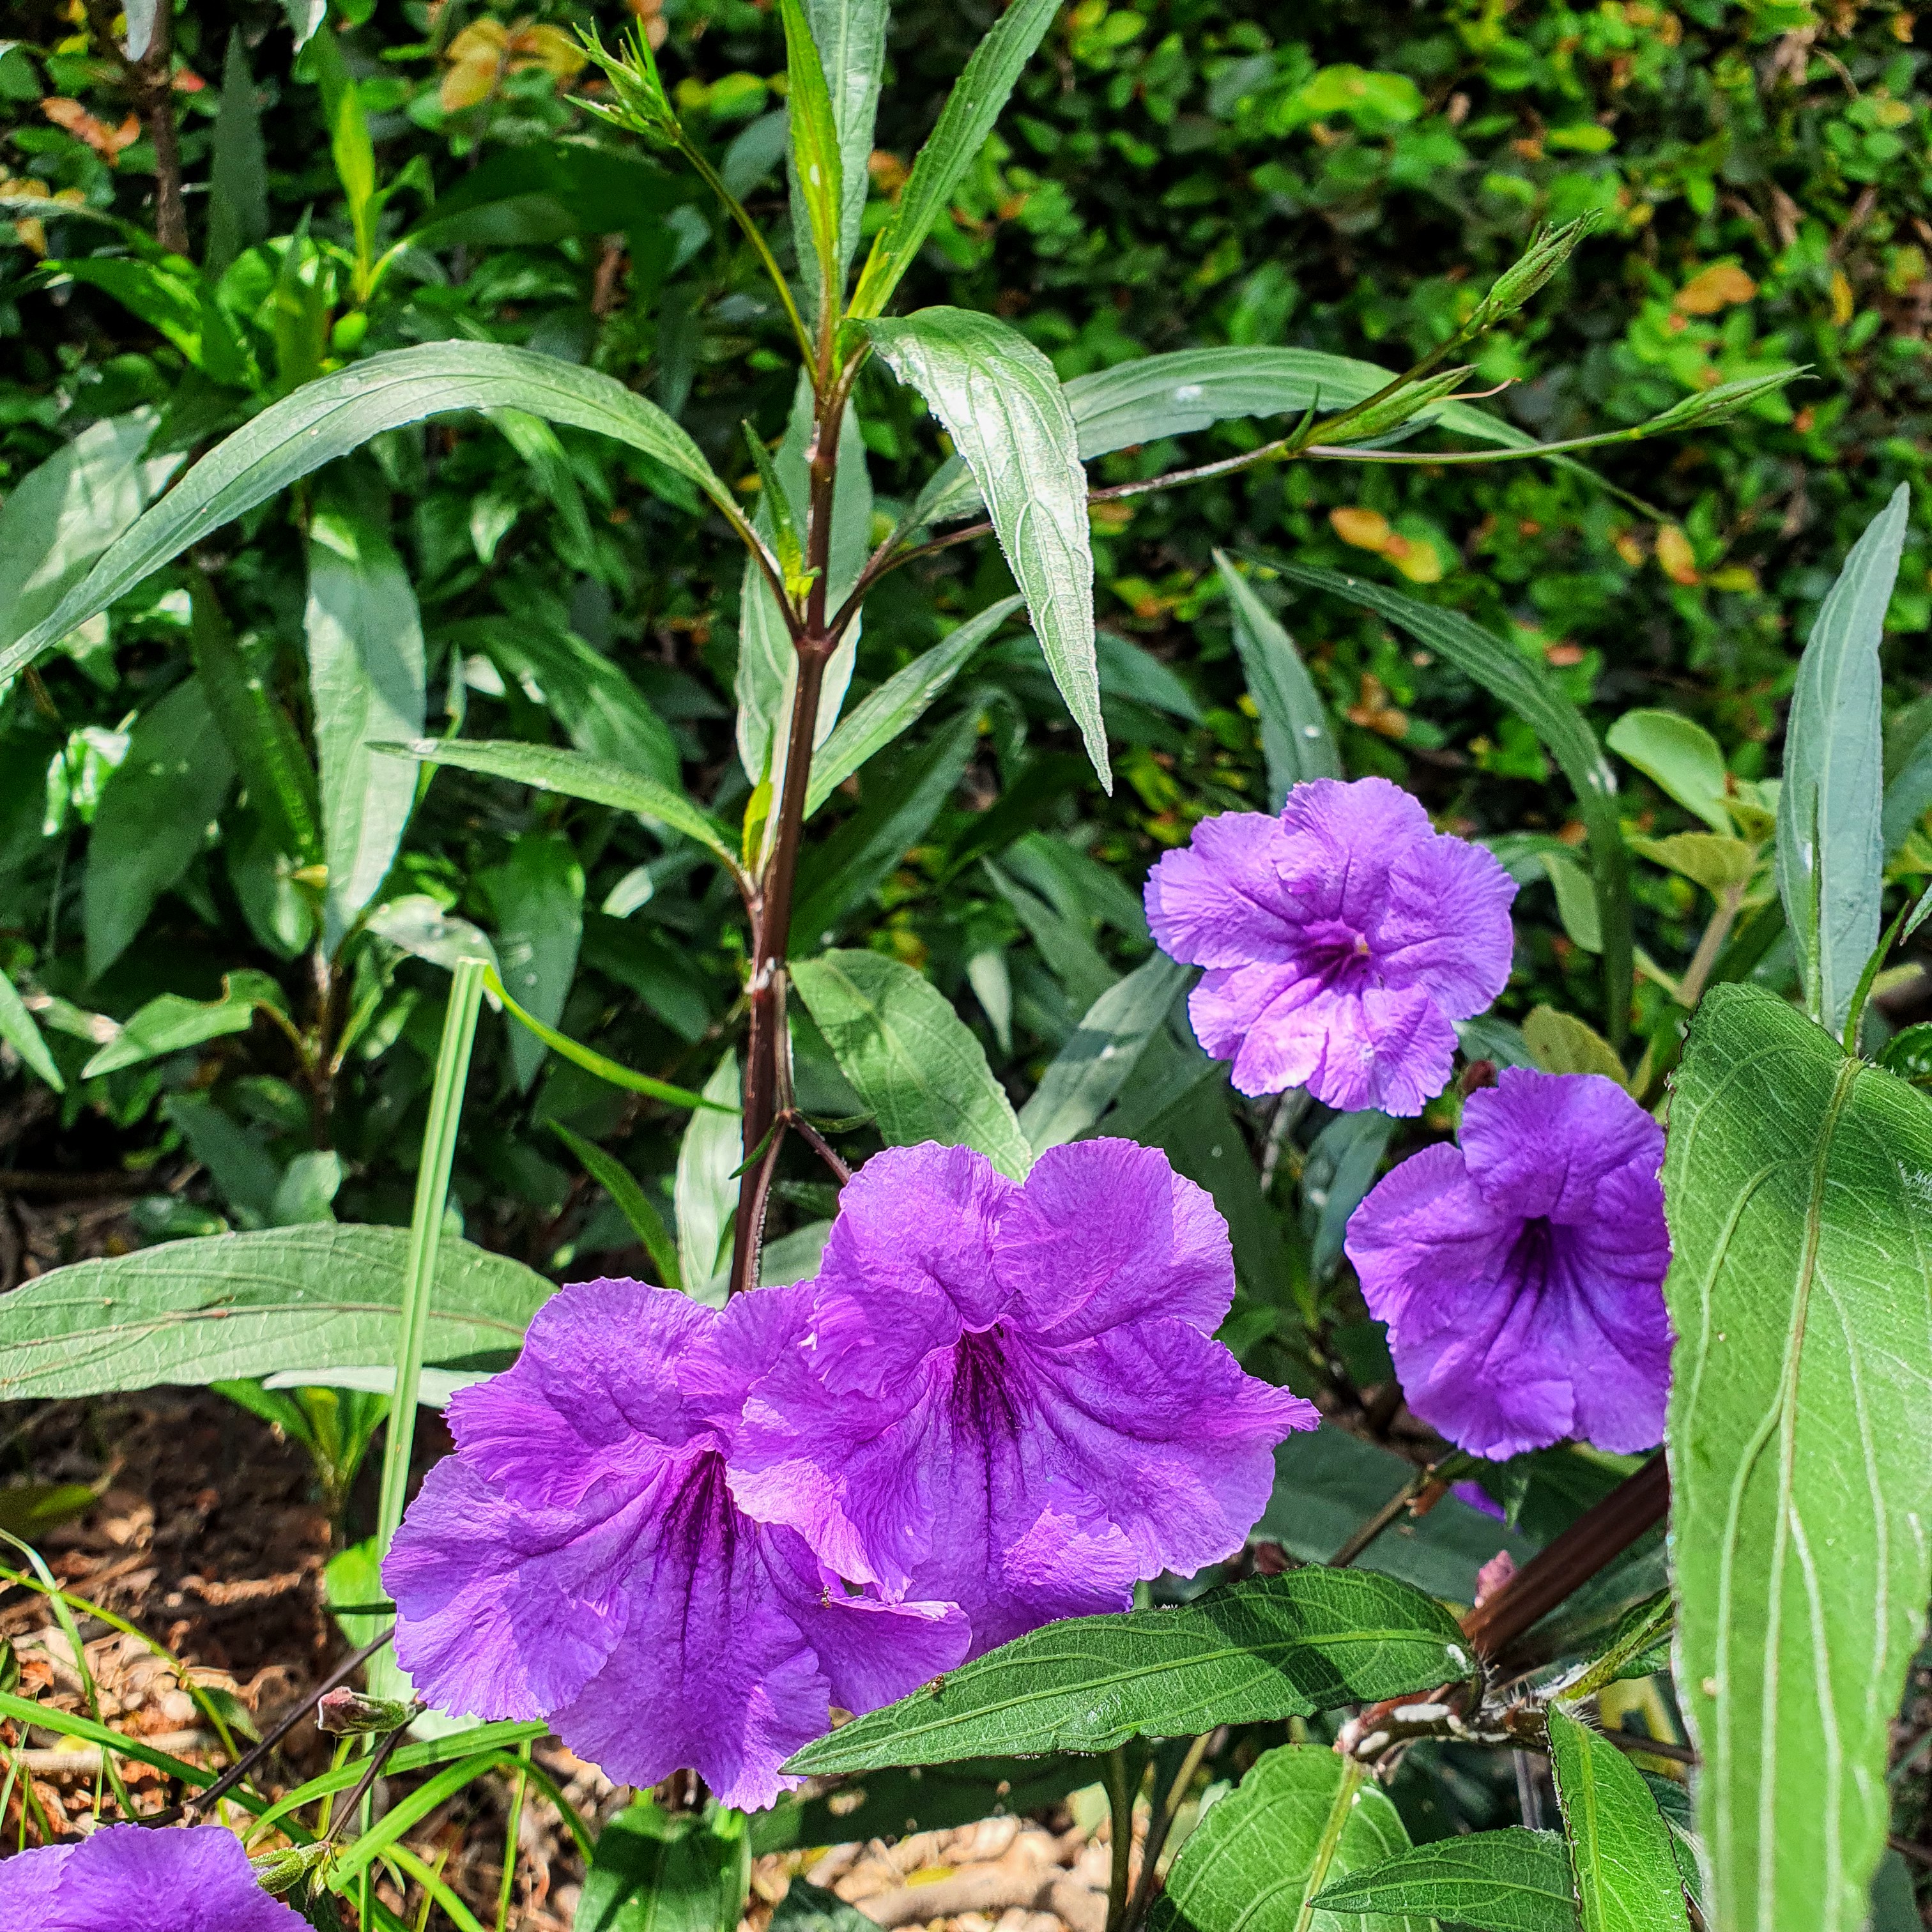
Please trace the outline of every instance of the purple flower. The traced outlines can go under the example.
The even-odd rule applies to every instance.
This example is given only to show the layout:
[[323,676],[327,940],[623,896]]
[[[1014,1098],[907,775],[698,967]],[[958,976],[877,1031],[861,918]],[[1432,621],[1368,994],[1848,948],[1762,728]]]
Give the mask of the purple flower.
[[1258,814],[1232,813],[1202,822],[1187,848],[1166,854],[1150,872],[1144,892],[1149,923],[1158,944],[1174,958],[1208,968],[1190,998],[1190,1012],[1200,1045],[1214,1057],[1233,1059],[1232,1084],[1251,1096],[1304,1085],[1319,1102],[1348,1112],[1370,1108],[1412,1117],[1448,1084],[1457,1040],[1450,1022],[1482,1012],[1505,986],[1511,957],[1513,881],[1486,850],[1433,830],[1420,804],[1387,780],[1372,777],[1349,783],[1322,778],[1294,787],[1277,820]]
[[139,1927],[155,1932],[305,1932],[305,1922],[294,1910],[261,1890],[245,1851],[233,1832],[217,1826],[165,1829],[129,1824],[102,1827],[79,1843],[40,1846],[0,1860],[0,1926],[12,1932],[126,1932]]
[[1496,1088],[1472,1094],[1463,1112],[1460,1148],[1440,1144],[1416,1154],[1384,1178],[1351,1218],[1346,1244],[1371,1312],[1388,1323],[1393,1357],[1411,1408],[1466,1450],[1497,1460],[1576,1436],[1616,1453],[1648,1448],[1662,1436],[1672,1340],[1661,1288],[1671,1256],[1658,1174],[1664,1146],[1662,1130],[1622,1088],[1605,1077],[1504,1069]]
[[975,1655],[1054,1618],[1127,1606],[1135,1580],[1198,1568],[1238,1547],[1268,1498],[1275,1444],[1318,1419],[1310,1403],[1248,1377],[1211,1334],[1229,1307],[1234,1283],[1227,1228],[1205,1192],[1172,1172],[1164,1155],[1124,1141],[1101,1138],[1054,1148],[1016,1185],[972,1150],[928,1144],[882,1152],[846,1186],[812,1296],[810,1335],[754,1388],[730,1470],[733,1491],[752,1515],[794,1526],[839,1574],[873,1582],[889,1598],[932,1597],[959,1604],[970,1618]]
[[728,1804],[761,1807],[788,1784],[778,1768],[792,1752],[828,1728],[830,1705],[861,1712],[889,1701],[960,1660],[968,1636],[964,1617],[949,1604],[886,1604],[850,1594],[790,1530],[753,1523],[734,1506],[724,1478],[747,1388],[797,1337],[808,1298],[796,1287],[743,1294],[720,1314],[670,1291],[621,1279],[566,1286],[537,1314],[515,1367],[456,1395],[448,1412],[458,1452],[431,1469],[396,1539],[382,1574],[399,1607],[397,1656],[421,1693],[444,1710],[494,1718],[548,1718],[571,1748],[619,1781],[648,1786],[682,1766],[697,1769]]

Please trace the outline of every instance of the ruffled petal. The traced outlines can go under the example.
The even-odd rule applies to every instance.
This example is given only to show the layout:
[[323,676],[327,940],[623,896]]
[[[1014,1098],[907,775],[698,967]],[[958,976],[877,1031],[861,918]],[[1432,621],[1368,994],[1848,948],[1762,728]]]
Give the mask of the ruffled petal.
[[[8,1873],[16,1863],[58,1856],[53,1888],[40,1893],[41,1917],[16,1919],[10,1912],[4,1924],[38,1932],[130,1932],[130,1928],[155,1927],[158,1932],[304,1932],[305,1922],[291,1907],[262,1890],[238,1838],[225,1827],[211,1825],[176,1829],[153,1828],[130,1824],[103,1827],[78,1846],[21,1853],[0,1866],[0,1874]],[[7,1877],[0,1875],[0,1905],[10,1908],[17,1900]],[[33,1903],[34,1879],[28,1879],[20,1895]],[[164,1917],[157,1918],[158,1902],[164,1905]]]
[[946,1346],[962,1328],[982,1327],[995,1317],[1006,1294],[992,1264],[992,1235],[1000,1214],[1018,1190],[974,1149],[928,1144],[886,1150],[872,1158],[841,1192],[838,1216],[822,1258],[819,1279],[840,1292],[815,1297],[808,1348],[828,1387],[868,1395],[903,1386],[931,1348]]
[[1388,895],[1390,870],[1411,850],[1436,836],[1419,801],[1384,778],[1371,777],[1350,782],[1322,778],[1298,784],[1288,794],[1280,818],[1287,844],[1279,864],[1294,896],[1298,921],[1333,920],[1366,932],[1378,917]]
[[0,1860],[0,1925],[39,1928],[48,1924],[56,1885],[64,1866],[80,1849],[77,1844],[62,1844],[28,1848]]
[[1454,1028],[1423,992],[1370,989],[1363,993],[1322,991],[1309,998],[1282,1000],[1264,1011],[1236,1056],[1232,1077],[1238,1090],[1254,1096],[1304,1085],[1318,1101],[1347,1112],[1372,1107],[1400,1117],[1414,1117],[1448,1083],[1456,1042]]
[[1350,1218],[1343,1244],[1371,1314],[1406,1339],[1420,1339],[1466,1322],[1471,1298],[1486,1292],[1520,1225],[1489,1204],[1471,1182],[1461,1152],[1446,1143],[1426,1148],[1401,1163],[1378,1183]]
[[1460,1138],[1472,1178],[1486,1196],[1504,1210],[1524,1216],[1546,1216],[1564,1222],[1581,1222],[1594,1215],[1598,1185],[1608,1174],[1626,1166],[1654,1177],[1662,1166],[1664,1135],[1654,1120],[1616,1083],[1600,1075],[1552,1075],[1514,1067],[1502,1070],[1497,1086],[1472,1094],[1465,1109]]
[[1517,887],[1506,871],[1486,850],[1459,838],[1437,836],[1409,847],[1390,868],[1388,902],[1370,932],[1372,951],[1384,986],[1424,992],[1448,1018],[1466,1018],[1488,1008],[1508,984],[1514,942],[1509,911]]
[[1189,847],[1166,854],[1150,872],[1144,894],[1150,929],[1160,949],[1177,960],[1210,968],[1292,959],[1298,947],[1289,922],[1299,916],[1279,870],[1285,847],[1281,823],[1262,813],[1230,812],[1203,820],[1196,829]]
[[996,1269],[1027,1327],[1066,1341],[1144,1316],[1162,1315],[1211,1334],[1231,1307],[1235,1282],[1228,1228],[1206,1192],[1173,1169],[1162,1154],[1126,1140],[1102,1138],[1067,1143],[1043,1154],[1000,1219],[994,1246]]

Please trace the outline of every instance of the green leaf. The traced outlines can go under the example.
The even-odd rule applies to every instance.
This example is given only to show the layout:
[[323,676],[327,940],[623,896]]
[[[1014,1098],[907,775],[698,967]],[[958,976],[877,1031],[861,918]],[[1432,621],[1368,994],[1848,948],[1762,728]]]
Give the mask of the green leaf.
[[[505,988],[498,969],[492,964],[484,974],[485,988],[502,1002],[514,1018],[538,1040],[578,1066],[613,1084],[676,1106],[694,1109],[709,1107],[736,1114],[737,1106],[709,1100],[689,1090],[636,1072],[566,1036],[520,1005]],[[456,956],[478,956],[471,952]]]
[[1326,591],[1374,610],[1440,655],[1514,710],[1550,751],[1574,789],[1586,827],[1603,940],[1606,1016],[1613,1046],[1627,1036],[1633,977],[1633,946],[1628,859],[1616,801],[1616,778],[1588,722],[1544,668],[1459,614],[1432,606],[1360,579],[1300,566],[1276,565],[1280,574],[1291,582]]
[[480,958],[496,965],[496,950],[488,937],[472,922],[447,913],[434,898],[417,893],[386,902],[370,915],[367,928],[403,951],[451,971],[461,958]]
[[1523,1021],[1522,1034],[1538,1068],[1551,1074],[1594,1074],[1606,1076],[1622,1087],[1627,1084],[1626,1073],[1616,1052],[1584,1022],[1546,1006],[1538,1006]]
[[[8,1400],[59,1397],[270,1375],[293,1361],[322,1368],[382,1364],[391,1356],[409,1243],[406,1228],[328,1223],[168,1243],[118,1258],[76,1263],[40,1276],[0,1300],[0,1395]],[[531,1317],[553,1286],[518,1262],[446,1239],[440,1252],[424,1359],[442,1364],[515,1352]]]
[[638,1798],[605,1825],[596,1843],[573,1922],[578,1932],[734,1932],[745,1903],[750,1873],[743,1814],[718,1808],[707,1814],[666,1814],[646,1796]]
[[1696,1784],[1700,1829],[1711,1859],[1714,1932],[1785,1926],[1856,1932],[1888,1826],[1885,1782],[1890,1731],[1932,1588],[1932,1563],[1916,1526],[1932,1520],[1932,1370],[1925,1340],[1932,1328],[1923,1176],[1932,1172],[1932,1104],[1892,1075],[1845,1057],[1832,1039],[1766,990],[1723,984],[1704,996],[1674,1084],[1664,1178],[1674,1256],[1665,1292],[1677,1342],[1669,1420],[1673,1581],[1678,1601],[1678,1689],[1703,1762]]
[[1393,1804],[1356,1764],[1322,1745],[1287,1745],[1259,1757],[1234,1792],[1214,1805],[1181,1847],[1149,1920],[1154,1932],[1426,1932],[1426,1919],[1362,1917],[1314,1907],[1312,1900],[1333,1878],[1386,1862],[1408,1850],[1408,1838]]
[[1702,833],[1679,833],[1660,840],[1635,837],[1630,841],[1632,850],[1703,886],[1716,898],[1748,884],[1756,872],[1759,855],[1756,847],[1738,838]]
[[1602,950],[1600,920],[1589,874],[1567,846],[1546,850],[1541,855],[1544,872],[1550,880],[1556,899],[1559,918],[1567,937],[1586,952],[1600,954]]
[[848,310],[856,320],[880,316],[962,176],[979,154],[1024,67],[1036,50],[1058,10],[1059,0],[1015,0],[976,48],[946,100],[933,133],[916,157],[892,214],[875,239]]
[[[899,380],[918,390],[944,424],[978,483],[999,541],[1028,604],[1045,656],[1105,790],[1112,790],[1099,689],[1085,475],[1079,459],[1076,430],[1055,374],[1044,355],[1010,325],[987,314],[935,306],[900,321],[868,324],[874,346]],[[1017,0],[995,34],[1034,2]]]
[[661,1284],[681,1293],[685,1291],[675,1242],[660,1213],[634,1175],[612,1154],[581,1136],[554,1118],[546,1123],[591,1175],[608,1192],[658,1269]]
[[1192,977],[1191,970],[1157,952],[1100,997],[1046,1070],[1035,1093],[1019,1114],[1019,1124],[1036,1154],[1079,1137],[1094,1126],[1120,1091],[1156,1030],[1162,1025],[1178,994]]
[[1904,706],[1886,721],[1884,735],[1884,789],[1882,806],[1882,837],[1888,859],[1898,852],[1932,804],[1932,693]]
[[1568,1856],[1563,1839],[1553,1833],[1509,1826],[1429,1844],[1331,1882],[1317,1896],[1317,1904],[1330,1911],[1352,1910],[1376,1918],[1411,1914],[1421,1919],[1440,1918],[1482,1932],[1576,1932],[1578,1920]]
[[[72,441],[20,479],[0,505],[0,653],[49,614],[161,489],[181,460],[178,454],[149,460],[142,454],[159,420],[155,410],[142,409],[92,424]],[[45,640],[55,644],[74,626]]]
[[793,1876],[784,1898],[773,1910],[770,1924],[776,1932],[876,1932],[872,1922],[832,1891],[812,1882],[801,1873]]
[[912,1145],[928,1140],[976,1148],[1010,1178],[1023,1178],[1031,1164],[1031,1150],[977,1040],[943,995],[914,968],[871,951],[834,951],[790,964],[790,977],[846,1076],[875,1115],[878,1130],[888,1145]]
[[781,1798],[772,1809],[752,1816],[750,1827],[754,1856],[831,1843],[906,1837],[916,1831],[937,1831],[998,1816],[1026,1816],[1094,1780],[1094,1766],[1082,1758],[1054,1760],[1010,1758],[968,1760],[946,1766],[887,1768]]
[[251,1000],[225,998],[205,1004],[169,993],[148,1002],[131,1016],[114,1039],[94,1055],[82,1069],[82,1078],[92,1078],[220,1037],[246,1031],[254,1018],[254,1004]]
[[234,782],[235,770],[214,724],[201,680],[190,676],[170,691],[138,719],[122,764],[104,788],[92,830],[82,894],[88,977],[97,980],[136,938],[161,894],[179,881],[206,844],[208,828],[221,810]]
[[645,453],[694,482],[734,522],[739,518],[734,500],[688,436],[668,416],[610,376],[540,352],[493,344],[449,340],[383,353],[308,383],[262,412],[211,452],[109,548],[56,608],[0,650],[0,678],[8,677],[200,538],[385,430],[445,413],[508,407],[606,435]]
[[1637,1769],[1618,1748],[1558,1708],[1546,1712],[1551,1768],[1563,1814],[1582,1932],[1688,1932],[1688,1920],[1669,1830]]
[[1258,1723],[1437,1688],[1468,1676],[1472,1666],[1458,1624],[1440,1604],[1411,1587],[1370,1572],[1312,1568],[1218,1588],[1183,1606],[1068,1618],[1010,1642],[884,1709],[862,1716],[794,1755],[787,1768],[813,1774],[862,1772],[886,1765],[928,1764],[991,1754],[1102,1753],[1136,1736],[1194,1736],[1222,1724]]
[[191,613],[189,634],[192,658],[207,701],[254,807],[271,827],[279,850],[306,865],[323,857],[316,778],[295,724],[237,643],[209,581],[198,572],[190,580]]
[[65,1092],[65,1083],[32,1014],[9,976],[0,971],[0,1038],[14,1050],[28,1067],[57,1093]]
[[513,1028],[509,1040],[510,1068],[519,1090],[526,1092],[541,1067],[547,1046],[544,1031],[554,1028],[570,991],[582,935],[584,874],[569,839],[562,833],[526,832],[513,842],[507,862],[478,875],[496,916],[501,986],[520,1012],[526,1012],[535,1024]]
[[1324,1127],[1310,1149],[1300,1185],[1304,1225],[1310,1236],[1310,1264],[1317,1278],[1324,1278],[1342,1257],[1347,1223],[1372,1185],[1396,1124],[1392,1118],[1372,1108],[1337,1114]]
[[1704,728],[1674,712],[1638,709],[1623,714],[1610,728],[1605,741],[1609,748],[1653,780],[1666,794],[1722,836],[1732,832],[1732,820],[1724,802],[1728,790],[1723,751]]
[[980,647],[1024,603],[1018,596],[1000,599],[970,618],[878,687],[857,705],[824,742],[814,760],[806,807],[808,816],[816,812],[843,781],[916,722],[951,683]]
[[[838,141],[842,191],[839,213],[838,250],[832,284],[842,290],[851,259],[860,239],[883,66],[889,8],[886,0],[806,0],[806,10],[830,96]],[[818,285],[814,264],[801,256],[801,274],[808,287]]]
[[224,58],[220,101],[214,129],[209,185],[206,268],[211,276],[218,278],[244,251],[265,239],[268,233],[267,171],[257,92],[249,68],[245,44],[239,28],[230,29]]
[[406,743],[378,743],[371,748],[392,757],[458,767],[630,812],[658,822],[706,845],[736,874],[738,868],[729,833],[718,821],[688,797],[654,779],[573,751],[514,741],[417,740]]
[[1674,1606],[1667,1590],[1635,1604],[1621,1618],[1601,1655],[1558,1687],[1563,1702],[1572,1706],[1613,1682],[1646,1677],[1670,1669],[1670,1645],[1674,1624]]
[[821,947],[835,938],[838,927],[862,905],[913,847],[920,844],[960,783],[978,741],[976,720],[963,716],[929,743],[909,750],[874,777],[859,810],[808,855],[799,870],[792,932],[794,947]]
[[377,754],[373,740],[414,738],[424,728],[427,676],[425,650],[415,596],[402,561],[382,532],[363,517],[339,511],[319,510],[310,524],[304,626],[322,808],[324,850],[328,872],[324,941],[332,951],[379,891],[388,874],[416,802],[416,775],[406,766]]
[[1842,1030],[1856,986],[1880,935],[1883,860],[1880,644],[1910,516],[1910,488],[1902,484],[1854,547],[1820,610],[1802,658],[1787,721],[1783,777],[1779,794],[1776,861],[1780,892],[1799,959],[1808,1010],[1834,1033]]
[[787,103],[794,190],[808,216],[801,242],[808,235],[811,254],[825,309],[836,314],[842,288],[840,268],[844,198],[841,138],[818,50],[801,0],[778,0],[786,41],[788,86]]
[[1246,684],[1259,716],[1262,746],[1268,770],[1269,808],[1277,812],[1295,784],[1319,778],[1340,778],[1343,770],[1326,710],[1289,635],[1224,554],[1216,550],[1214,560],[1232,612],[1234,640],[1240,656]]
[[[1064,391],[1080,430],[1080,453],[1086,460],[1124,448],[1194,433],[1229,418],[1304,413],[1312,406],[1327,412],[1363,403],[1395,379],[1397,372],[1372,364],[1307,349],[1244,346],[1193,349],[1137,359],[1071,380]],[[1476,440],[1510,448],[1529,448],[1535,440],[1500,418],[1463,403],[1442,406],[1432,419],[1442,427]]]
[[710,1287],[732,1236],[739,1190],[736,1173],[744,1159],[739,1070],[735,1050],[728,1049],[701,1090],[704,1098],[718,1104],[715,1108],[695,1112],[680,1142],[674,1184],[679,1265],[684,1291],[700,1300],[711,1299]]
[[93,1488],[87,1484],[29,1483],[0,1486],[0,1532],[31,1542],[50,1529],[86,1513],[100,1498]]
[[647,261],[666,245],[665,217],[694,190],[654,163],[616,148],[572,142],[536,142],[488,150],[450,187],[440,189],[434,206],[404,238],[412,246],[431,250],[463,245],[484,252],[547,244],[576,234],[628,233],[636,255]]

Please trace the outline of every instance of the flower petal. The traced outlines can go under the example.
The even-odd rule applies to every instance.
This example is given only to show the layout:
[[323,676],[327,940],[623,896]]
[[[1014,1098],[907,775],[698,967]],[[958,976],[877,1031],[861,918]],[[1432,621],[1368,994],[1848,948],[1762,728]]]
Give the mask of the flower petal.
[[1173,1170],[1164,1154],[1126,1140],[1101,1138],[1064,1144],[1043,1154],[1000,1219],[994,1244],[996,1269],[1034,1333],[1066,1341],[1145,1316],[1159,1315],[1184,1322],[1207,1335],[1219,1326],[1232,1303],[1234,1277],[1228,1228],[1204,1191]]
[[1262,813],[1230,812],[1204,820],[1196,826],[1189,847],[1164,854],[1149,873],[1144,894],[1150,930],[1162,950],[1177,960],[1212,968],[1293,958],[1298,947],[1289,922],[1296,917],[1294,902],[1279,871],[1285,844],[1280,822]]
[[1453,1025],[1420,990],[1394,992],[1372,988],[1361,994],[1322,991],[1309,998],[1284,998],[1263,1011],[1235,1058],[1232,1079],[1239,1091],[1256,1096],[1303,1084],[1322,1102],[1348,1112],[1372,1107],[1400,1117],[1414,1117],[1448,1083],[1456,1042]]
[[1486,1010],[1508,984],[1514,940],[1509,910],[1518,888],[1490,852],[1460,838],[1437,836],[1408,847],[1389,869],[1389,899],[1371,932],[1372,949],[1384,984],[1393,988],[1414,988],[1425,992],[1448,1019],[1466,1018]]
[[[0,1871],[10,1875],[15,1864],[54,1858],[56,1882],[50,1890],[35,1890],[36,1879],[26,1879],[17,1894],[8,1876],[0,1876],[0,1905],[10,1908],[4,1924],[39,1932],[130,1932],[130,1928],[164,1926],[156,1916],[158,1902],[165,1902],[165,1932],[304,1932],[305,1922],[291,1907],[262,1890],[241,1842],[232,1832],[216,1825],[166,1830],[128,1824],[103,1827],[77,1846],[41,1848],[7,1860]],[[42,1916],[16,1918],[10,1909],[22,1900],[42,1906]]]
[[1563,1222],[1581,1222],[1594,1216],[1599,1182],[1626,1166],[1653,1178],[1662,1166],[1663,1130],[1621,1087],[1601,1075],[1552,1075],[1513,1067],[1502,1070],[1497,1086],[1472,1094],[1465,1110],[1460,1138],[1472,1178],[1487,1198],[1506,1210],[1524,1216],[1546,1215]]
[[1465,1321],[1468,1297],[1485,1292],[1520,1225],[1486,1202],[1470,1180],[1460,1150],[1445,1143],[1425,1148],[1400,1164],[1377,1184],[1349,1219],[1344,1249],[1357,1274],[1370,1313],[1406,1336],[1418,1340]]
[[1324,778],[1298,784],[1289,792],[1280,818],[1287,844],[1279,864],[1294,896],[1297,921],[1340,921],[1362,932],[1372,929],[1388,896],[1390,870],[1415,847],[1436,838],[1426,813],[1416,798],[1385,778],[1372,776],[1351,782]]

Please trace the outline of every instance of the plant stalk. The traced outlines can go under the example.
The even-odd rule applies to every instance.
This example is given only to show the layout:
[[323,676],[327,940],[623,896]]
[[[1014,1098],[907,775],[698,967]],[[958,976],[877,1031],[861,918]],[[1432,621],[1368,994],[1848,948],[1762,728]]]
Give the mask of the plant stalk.
[[1126,1746],[1121,1745],[1107,1753],[1105,1760],[1105,1780],[1110,1811],[1111,1868],[1105,1932],[1123,1932],[1130,1901],[1129,1877],[1132,1847],[1132,1788],[1129,1774]]
[[395,1358],[395,1382],[388,1419],[380,1494],[376,1547],[380,1562],[401,1520],[406,1496],[422,1366],[440,1244],[460,1114],[488,967],[481,959],[463,959],[454,966],[418,1168]]

